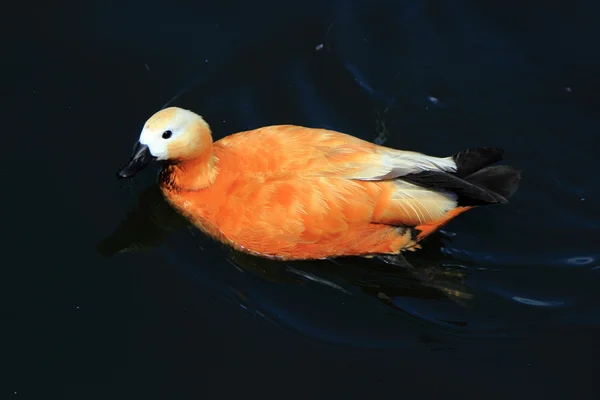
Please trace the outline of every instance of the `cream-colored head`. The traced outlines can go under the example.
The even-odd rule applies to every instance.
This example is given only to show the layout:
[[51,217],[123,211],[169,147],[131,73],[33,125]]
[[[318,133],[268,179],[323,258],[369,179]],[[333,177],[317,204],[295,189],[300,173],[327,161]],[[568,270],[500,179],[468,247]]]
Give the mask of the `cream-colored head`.
[[130,160],[117,174],[119,178],[130,178],[154,160],[170,160],[176,162],[205,157],[208,166],[212,157],[212,136],[208,124],[198,115],[191,111],[171,106],[156,113],[146,121]]
[[159,160],[183,160],[193,158],[212,150],[212,138],[210,128],[202,117],[191,111],[175,107],[170,107],[159,111],[150,117],[145,123],[139,138],[140,144],[147,145],[152,156]]

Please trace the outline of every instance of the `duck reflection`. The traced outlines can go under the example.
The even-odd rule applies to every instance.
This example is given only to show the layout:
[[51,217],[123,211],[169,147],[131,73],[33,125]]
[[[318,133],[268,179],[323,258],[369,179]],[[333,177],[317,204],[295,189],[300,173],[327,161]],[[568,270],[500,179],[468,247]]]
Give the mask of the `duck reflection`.
[[[442,251],[445,243],[450,241],[450,237],[441,231],[425,239],[422,250],[401,256],[390,256],[370,258],[352,257],[314,261],[279,261],[267,259],[243,253],[227,248],[227,260],[236,267],[272,282],[301,285],[313,282],[347,293],[347,285],[358,287],[364,293],[374,297],[386,305],[399,309],[394,303],[394,299],[400,297],[409,297],[427,299],[450,300],[464,307],[473,296],[464,282],[470,269],[463,261],[459,262]],[[96,248],[101,255],[110,256],[123,252],[144,250],[159,246],[168,235],[183,229],[195,229],[165,201],[158,185],[154,183],[140,194],[137,205],[129,212],[114,232],[100,242]]]

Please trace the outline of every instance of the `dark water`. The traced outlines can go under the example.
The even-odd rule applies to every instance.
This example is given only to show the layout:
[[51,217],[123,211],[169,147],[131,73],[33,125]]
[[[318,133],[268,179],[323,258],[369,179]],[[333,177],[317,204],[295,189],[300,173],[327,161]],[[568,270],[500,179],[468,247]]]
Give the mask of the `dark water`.
[[[3,208],[1,335],[1,398],[80,399],[219,399],[249,396],[264,398],[595,398],[600,349],[599,185],[595,173],[600,113],[596,92],[600,89],[597,7],[593,1],[554,3],[505,1],[361,1],[275,3],[178,1],[170,2],[67,2],[45,5],[23,5],[19,15],[5,23],[2,158]],[[411,266],[397,268],[378,261],[347,259],[330,262],[276,263],[236,254],[189,228],[160,200],[155,183],[157,166],[128,183],[116,180],[115,172],[128,158],[144,120],[167,103],[194,109],[210,121],[215,138],[263,125],[285,123],[332,128],[386,145],[444,156],[468,147],[487,145],[506,148],[506,162],[523,169],[522,187],[508,205],[478,209],[463,215],[425,243],[425,250],[406,256]]]

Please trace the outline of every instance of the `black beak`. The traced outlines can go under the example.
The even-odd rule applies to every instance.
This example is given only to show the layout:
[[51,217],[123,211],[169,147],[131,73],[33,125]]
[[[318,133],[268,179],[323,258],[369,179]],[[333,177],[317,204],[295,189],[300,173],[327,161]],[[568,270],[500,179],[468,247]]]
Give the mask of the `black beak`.
[[134,176],[148,164],[156,159],[151,153],[147,145],[142,145],[141,143],[137,142],[135,146],[133,154],[130,160],[117,174],[119,179],[130,178]]

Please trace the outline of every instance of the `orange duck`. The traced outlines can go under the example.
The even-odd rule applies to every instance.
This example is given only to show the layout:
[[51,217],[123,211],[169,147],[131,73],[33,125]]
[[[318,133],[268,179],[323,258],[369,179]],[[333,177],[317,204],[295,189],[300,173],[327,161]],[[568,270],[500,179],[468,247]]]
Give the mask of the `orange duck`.
[[238,250],[263,257],[283,259],[323,259],[328,257],[390,255],[418,248],[421,240],[458,215],[478,205],[504,203],[518,188],[521,173],[512,167],[492,164],[502,159],[503,150],[491,148],[468,149],[449,157],[442,158],[384,147],[335,131],[288,125],[270,126],[231,135],[213,143],[210,127],[202,117],[191,111],[171,106],[158,112],[145,122],[131,161],[117,174],[121,178],[130,178],[153,160],[164,161],[159,177],[161,189],[168,202],[198,228],[210,236]]

